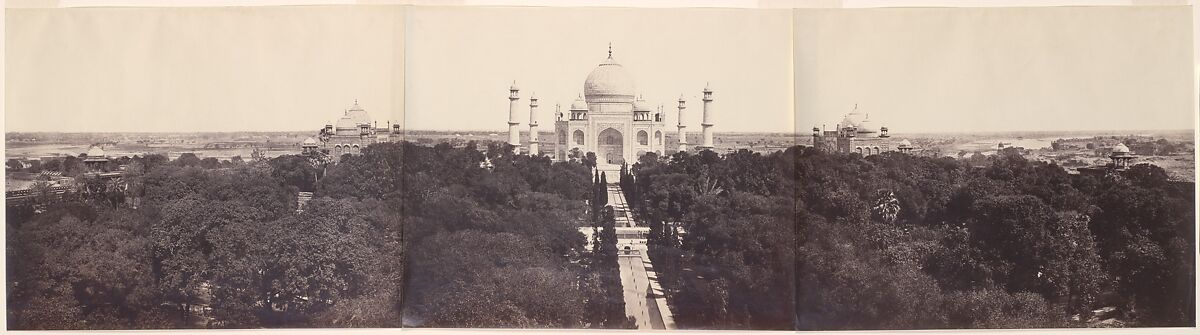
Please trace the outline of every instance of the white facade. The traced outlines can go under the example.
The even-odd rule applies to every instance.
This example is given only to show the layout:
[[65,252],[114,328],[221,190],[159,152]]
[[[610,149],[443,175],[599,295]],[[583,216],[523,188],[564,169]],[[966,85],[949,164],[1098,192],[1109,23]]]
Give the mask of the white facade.
[[636,90],[632,79],[621,65],[614,60],[610,48],[608,58],[589,74],[584,84],[584,92],[571,106],[567,113],[557,113],[555,125],[555,159],[568,160],[573,155],[583,156],[588,152],[595,152],[599,164],[620,164],[624,162],[634,163],[643,154],[653,152],[661,156],[666,152],[665,133],[669,130],[665,123],[665,116],[661,108],[655,110],[645,101],[635,96]]

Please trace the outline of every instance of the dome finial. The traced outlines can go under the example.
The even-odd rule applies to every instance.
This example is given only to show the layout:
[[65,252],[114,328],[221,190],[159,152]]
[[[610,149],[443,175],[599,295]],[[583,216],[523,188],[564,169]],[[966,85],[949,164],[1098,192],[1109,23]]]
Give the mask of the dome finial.
[[612,44],[610,41],[608,44],[608,57],[611,58],[612,58]]

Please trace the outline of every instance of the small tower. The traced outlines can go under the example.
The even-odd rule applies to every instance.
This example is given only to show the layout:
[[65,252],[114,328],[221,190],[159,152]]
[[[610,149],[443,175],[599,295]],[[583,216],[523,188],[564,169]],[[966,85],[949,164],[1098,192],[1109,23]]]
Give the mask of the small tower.
[[713,112],[712,107],[712,91],[707,84],[703,91],[703,122],[701,122],[703,138],[703,142],[700,148],[703,149],[711,149],[714,147],[713,142],[713,137],[712,128],[713,124],[712,115]]
[[677,121],[679,145],[678,150],[680,152],[687,152],[687,144],[684,121],[684,109],[686,108],[685,104],[686,102],[682,94],[678,100],[678,114]]
[[538,101],[536,94],[532,94],[530,100],[530,120],[529,124],[530,128],[529,133],[530,141],[528,154],[532,156],[539,156],[539,150],[538,146],[539,144],[537,128],[538,126],[537,117]]
[[1130,152],[1130,150],[1124,143],[1119,143],[1113,147],[1112,151],[1109,157],[1113,160],[1113,168],[1117,170],[1123,170],[1129,167],[1131,162],[1134,157]]
[[814,126],[811,130],[812,142],[812,146],[817,148],[821,148],[823,142],[822,133],[822,129]]
[[514,152],[519,151],[519,132],[518,128],[519,122],[517,119],[519,94],[519,89],[514,81],[510,88],[510,94],[509,98],[510,102],[509,111],[509,119],[508,123],[509,127],[509,136],[508,143],[512,145]]

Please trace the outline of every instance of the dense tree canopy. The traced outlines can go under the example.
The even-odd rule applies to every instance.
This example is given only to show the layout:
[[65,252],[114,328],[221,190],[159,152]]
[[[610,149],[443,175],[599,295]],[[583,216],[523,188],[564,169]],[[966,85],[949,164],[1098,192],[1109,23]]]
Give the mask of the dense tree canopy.
[[[1093,309],[1114,307],[1106,316],[1134,326],[1190,326],[1195,324],[1194,183],[1172,181],[1160,167],[1140,165],[1102,175],[1070,173],[1055,164],[1027,160],[1015,149],[994,155],[933,158],[894,153],[867,156],[830,154],[799,146],[766,155],[749,151],[680,153],[665,158],[649,153],[616,175],[599,173],[594,153],[574,153],[568,162],[516,154],[504,143],[423,146],[404,142],[374,144],[331,165],[328,157],[293,155],[221,162],[186,154],[172,162],[160,154],[117,159],[120,181],[83,173],[82,160],[73,156],[32,167],[9,161],[9,169],[60,171],[77,178],[78,190],[54,199],[43,184],[35,205],[9,205],[6,221],[9,328],[14,329],[63,329],[325,327],[629,328],[617,262],[616,212],[609,202],[606,181],[617,179],[637,221],[650,227],[649,254],[680,328],[816,329],[1077,327],[1097,324]],[[297,192],[315,193],[301,208]]]
[[801,329],[940,328],[973,328],[1086,326],[1092,309],[1114,305],[1128,324],[1150,326],[1181,326],[1194,324],[1194,277],[1192,184],[1169,182],[1161,169],[1147,164],[1104,176],[1070,174],[1056,165],[1028,160],[1009,150],[980,163],[888,153],[870,156],[825,154],[809,149],[796,156],[799,216],[797,231],[797,326]]
[[[171,164],[162,156],[151,155],[128,160],[120,178],[129,186],[121,192],[129,201],[111,201],[105,196],[70,197],[50,205],[40,214],[24,214],[8,222],[9,326],[15,329],[117,329],[140,328],[348,326],[399,327],[403,252],[398,207],[372,197],[335,200],[319,195],[301,212],[296,212],[296,191],[312,184],[310,166],[302,156],[281,156],[273,165],[218,164],[186,154]],[[80,176],[85,185],[96,177]]]
[[[622,305],[617,305],[618,318],[599,317],[615,303],[621,303],[620,288],[603,285],[609,266],[585,255],[583,236],[578,229],[591,226],[585,201],[592,186],[590,170],[577,162],[552,163],[549,158],[512,155],[511,145],[491,144],[485,153],[477,150],[473,142],[463,148],[451,148],[448,144],[427,147],[405,144],[401,149],[405,156],[400,177],[407,191],[403,196],[410,260],[405,300],[406,319],[411,326],[509,328],[513,327],[606,328],[625,326]],[[491,169],[481,166],[485,159],[491,163]]]
[[721,156],[707,150],[696,154],[680,153],[665,160],[649,153],[621,177],[621,184],[639,219],[651,227],[651,258],[667,293],[677,323],[683,328],[791,329],[794,264],[794,188],[791,163],[792,151],[763,155],[744,150]]

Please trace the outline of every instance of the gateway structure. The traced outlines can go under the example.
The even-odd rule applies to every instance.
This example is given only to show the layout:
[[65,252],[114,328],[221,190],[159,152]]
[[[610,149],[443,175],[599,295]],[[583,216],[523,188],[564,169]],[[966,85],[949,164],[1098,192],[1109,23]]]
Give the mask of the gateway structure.
[[[665,133],[671,130],[666,123],[663,107],[654,108],[637,94],[633,79],[623,67],[614,60],[610,46],[608,52],[608,57],[589,74],[584,83],[583,91],[565,113],[559,109],[555,111],[553,158],[560,160],[567,160],[573,157],[581,157],[588,152],[594,152],[600,165],[618,165],[626,162],[633,163],[641,156],[651,152],[661,155],[668,151],[668,145],[665,141]],[[520,148],[519,119],[519,89],[514,82],[509,91],[509,143]],[[712,90],[706,87],[703,91],[703,143],[697,147],[702,150],[713,148]],[[547,142],[538,140],[536,117],[538,105],[536,97],[530,97],[530,128],[529,155],[541,155],[539,145]],[[671,151],[687,150],[686,137],[680,136],[678,146],[670,146]],[[682,95],[678,102],[679,120],[682,120],[686,102]],[[681,121],[676,126],[681,135],[685,126]]]

